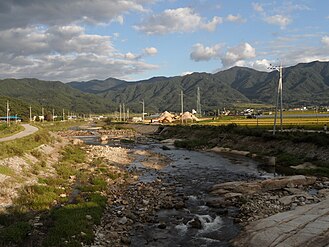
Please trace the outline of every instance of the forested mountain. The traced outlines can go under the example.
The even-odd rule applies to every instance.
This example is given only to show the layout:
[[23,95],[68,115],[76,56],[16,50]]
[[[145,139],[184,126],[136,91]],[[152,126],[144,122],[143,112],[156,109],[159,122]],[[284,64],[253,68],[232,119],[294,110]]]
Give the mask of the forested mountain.
[[[0,81],[0,96],[4,101],[6,97],[10,97],[11,104],[16,101],[25,104],[25,108],[31,104],[34,105],[35,114],[38,112],[35,108],[38,108],[39,112],[38,114],[41,114],[41,108],[44,107],[46,111],[52,111],[53,107],[58,112],[62,112],[62,108],[66,111],[72,111],[78,113],[103,113],[115,110],[111,101],[98,96],[97,95],[84,93],[78,90],[73,88],[68,85],[58,81],[43,81],[35,79],[5,79]],[[14,112],[14,107],[12,107],[12,108]],[[0,114],[4,114],[2,111]],[[20,111],[18,114],[22,114]]]
[[[197,94],[197,88],[200,88],[202,110],[213,110],[234,105],[253,103],[274,104],[276,88],[279,77],[278,71],[262,72],[243,67],[234,67],[214,74],[206,73],[195,73],[183,76],[167,77],[156,77],[146,80],[130,82],[111,78],[104,80],[95,80],[84,82],[72,82],[67,84],[57,81],[43,81],[35,79],[8,79],[0,80],[0,115],[5,114],[4,102],[10,97],[10,101],[26,113],[30,104],[41,112],[41,107],[45,107],[46,111],[50,111],[54,108],[58,112],[62,112],[62,108],[79,113],[103,113],[112,112],[119,109],[119,103],[123,104],[133,112],[140,112],[142,107],[141,103],[144,99],[146,112],[173,111],[180,111],[180,92],[184,92],[184,109],[189,111],[196,108]],[[329,62],[305,63],[283,69],[283,98],[284,106],[329,105]]]
[[[148,80],[138,81],[133,82],[119,81],[112,83],[107,88],[108,81],[97,81],[97,85],[102,90],[97,90],[94,86],[94,81],[77,84],[75,83],[70,83],[71,86],[87,92],[92,92],[100,96],[108,99],[118,104],[123,103],[135,109],[139,107],[139,103],[143,98],[151,111],[157,111],[170,110],[179,111],[180,107],[179,94],[182,89],[184,93],[184,105],[188,111],[196,107],[196,97],[197,87],[200,87],[201,97],[201,103],[204,109],[209,110],[241,103],[260,103],[273,104],[275,100],[275,94],[279,76],[279,71],[266,72],[262,72],[243,67],[234,67],[227,70],[219,72],[215,74],[203,73],[194,73],[186,76],[166,77],[155,77]],[[329,62],[302,63],[292,67],[283,68],[283,100],[285,106],[320,105],[329,105]],[[93,86],[93,92],[89,89]]]

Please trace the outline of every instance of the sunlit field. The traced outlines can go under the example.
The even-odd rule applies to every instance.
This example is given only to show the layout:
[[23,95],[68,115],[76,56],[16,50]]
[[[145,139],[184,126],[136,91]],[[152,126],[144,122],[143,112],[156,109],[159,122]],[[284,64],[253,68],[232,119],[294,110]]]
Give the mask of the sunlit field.
[[[232,124],[232,123],[243,126],[257,127],[257,126],[261,127],[268,128],[272,127],[274,123],[274,116],[271,118],[254,118],[250,119],[243,117],[225,117],[214,119],[204,119],[198,123],[205,125],[221,125]],[[329,117],[286,117],[283,114],[283,119],[282,123],[284,128],[296,128],[317,129],[322,129],[325,124],[329,125]],[[277,126],[281,125],[280,124],[280,117],[278,114],[277,122]]]

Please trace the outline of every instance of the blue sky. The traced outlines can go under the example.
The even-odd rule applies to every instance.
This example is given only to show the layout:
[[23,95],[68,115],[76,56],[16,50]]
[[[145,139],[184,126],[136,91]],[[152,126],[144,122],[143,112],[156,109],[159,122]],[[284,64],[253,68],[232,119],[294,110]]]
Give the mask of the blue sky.
[[65,82],[76,80],[104,79],[111,77],[128,80],[146,79],[155,76],[172,76],[195,72],[207,72],[212,73],[235,66],[245,66],[265,71],[269,64],[277,64],[281,61],[286,66],[291,66],[301,62],[310,62],[316,60],[329,61],[329,2],[324,0],[275,1],[221,0],[214,1],[208,0],[134,0],[130,1],[122,0],[47,0],[0,0],[0,78],[16,78],[33,77],[46,80],[59,80]]

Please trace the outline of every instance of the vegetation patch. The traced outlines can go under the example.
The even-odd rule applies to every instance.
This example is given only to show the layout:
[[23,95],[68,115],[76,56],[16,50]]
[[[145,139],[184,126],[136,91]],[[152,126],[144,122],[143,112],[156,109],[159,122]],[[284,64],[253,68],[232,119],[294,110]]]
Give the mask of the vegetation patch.
[[8,176],[14,176],[15,174],[15,172],[10,168],[9,167],[0,165],[0,174],[2,174]]
[[76,204],[69,204],[57,209],[52,210],[50,214],[51,220],[52,220],[51,227],[48,233],[44,242],[44,246],[81,246],[81,242],[89,244],[93,241],[94,236],[93,231],[93,224],[99,224],[104,209],[106,205],[106,197],[103,196],[97,193],[94,193],[87,196],[84,201]]
[[39,211],[43,211],[49,209],[54,203],[57,198],[60,191],[59,191],[54,187],[52,187],[44,185],[34,185],[30,186],[27,186],[23,188],[20,192],[20,196],[15,200],[15,205],[17,205],[16,210],[20,212]]
[[22,131],[24,129],[21,125],[17,124],[12,124],[9,126],[8,127],[6,123],[2,123],[1,125],[0,123],[0,138],[1,138],[15,134]]
[[0,229],[0,245],[3,246],[7,246],[7,243],[12,243],[20,245],[23,243],[28,234],[31,230],[31,225],[27,222],[16,222],[4,228]]
[[53,138],[52,138],[47,130],[39,130],[39,131],[29,136],[15,140],[0,143],[0,157],[1,159],[14,156],[21,156],[25,153],[43,144],[49,143],[53,141]]

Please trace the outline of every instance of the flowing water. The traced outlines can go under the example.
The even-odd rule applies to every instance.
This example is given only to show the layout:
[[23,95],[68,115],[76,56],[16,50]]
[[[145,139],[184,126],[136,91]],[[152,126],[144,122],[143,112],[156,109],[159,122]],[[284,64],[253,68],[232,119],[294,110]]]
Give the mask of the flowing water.
[[208,191],[214,184],[222,182],[252,179],[271,176],[271,175],[259,169],[259,164],[251,159],[239,156],[225,155],[209,152],[190,151],[182,149],[171,148],[170,150],[163,150],[160,145],[154,144],[152,145],[136,147],[142,149],[149,149],[157,153],[163,154],[170,158],[172,162],[159,172],[150,172],[144,168],[144,174],[140,177],[141,181],[146,182],[159,178],[166,183],[174,184],[178,195],[182,195],[187,196],[186,207],[180,210],[173,209],[167,210],[161,210],[157,213],[158,221],[165,225],[165,229],[161,229],[155,224],[146,225],[142,231],[135,233],[132,239],[133,246],[230,246],[229,241],[239,233],[239,225],[234,223],[233,219],[237,212],[236,208],[228,208],[224,209],[208,207],[205,202],[208,196]]
[[[162,144],[152,143],[147,145],[136,145],[133,149],[140,150],[149,150],[167,156],[171,161],[168,165],[161,170],[150,169],[143,166],[140,159],[135,160],[127,169],[138,170],[142,173],[139,178],[141,182],[146,183],[159,179],[165,184],[174,186],[176,195],[185,197],[185,207],[181,209],[168,209],[158,211],[156,217],[161,224],[157,223],[153,223],[145,224],[134,231],[131,235],[131,246],[139,247],[146,246],[225,246],[230,246],[229,241],[235,237],[240,231],[238,224],[234,223],[234,219],[238,209],[233,207],[225,208],[226,209],[209,207],[206,204],[209,189],[216,183],[251,179],[272,176],[259,168],[261,164],[246,157],[230,155],[226,155],[210,152],[190,151],[183,149],[177,149],[172,146],[168,150],[164,150]],[[96,144],[95,138],[88,138],[84,141],[89,144]]]

